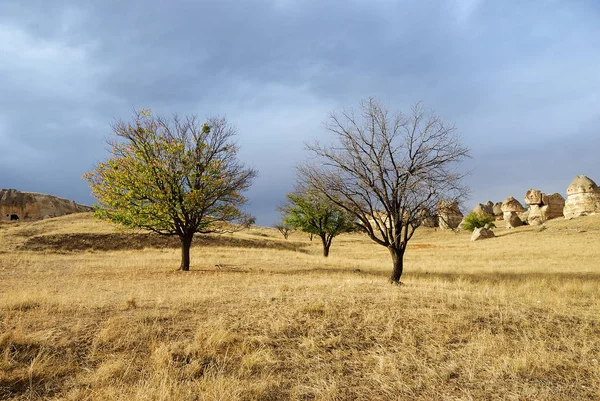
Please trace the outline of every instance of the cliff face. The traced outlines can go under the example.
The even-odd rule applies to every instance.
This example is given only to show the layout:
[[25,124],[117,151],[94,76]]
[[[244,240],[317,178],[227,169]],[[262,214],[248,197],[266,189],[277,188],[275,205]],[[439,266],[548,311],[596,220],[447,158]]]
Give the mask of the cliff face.
[[8,220],[34,220],[52,217],[56,217],[73,213],[92,211],[92,207],[77,204],[73,201],[44,194],[26,192],[22,192],[12,189],[0,189],[0,219],[5,221]]

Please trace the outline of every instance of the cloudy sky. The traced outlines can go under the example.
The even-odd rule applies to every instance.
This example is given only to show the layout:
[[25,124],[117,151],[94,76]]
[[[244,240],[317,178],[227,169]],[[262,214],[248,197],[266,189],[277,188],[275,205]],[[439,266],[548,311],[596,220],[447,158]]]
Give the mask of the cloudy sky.
[[293,165],[305,159],[304,142],[327,137],[323,124],[330,111],[355,106],[365,97],[375,96],[391,109],[405,110],[419,100],[448,122],[455,125],[472,152],[468,182],[472,190],[471,204],[513,195],[521,200],[529,187],[562,194],[576,174],[585,174],[600,182],[600,4],[597,0],[549,1],[437,0],[426,1],[358,0],[120,1],[0,0],[0,187],[48,193],[89,204],[94,202],[81,175],[107,156],[105,140],[115,119],[129,119],[132,109],[151,108],[157,114],[225,115],[238,128],[242,159],[259,170],[260,175],[248,195],[259,224],[272,225],[278,217],[275,208],[293,185]]

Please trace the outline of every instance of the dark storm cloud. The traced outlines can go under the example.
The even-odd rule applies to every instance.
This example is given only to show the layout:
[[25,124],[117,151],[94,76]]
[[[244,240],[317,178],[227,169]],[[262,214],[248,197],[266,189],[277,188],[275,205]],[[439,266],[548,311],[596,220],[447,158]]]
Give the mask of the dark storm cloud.
[[165,116],[171,113],[224,114],[238,127],[243,160],[259,169],[260,176],[249,193],[250,207],[261,224],[271,224],[278,218],[274,209],[293,184],[293,164],[304,160],[303,142],[326,136],[322,123],[330,110],[355,106],[362,97],[376,96],[393,109],[405,109],[420,100],[458,128],[473,151],[472,201],[500,200],[510,194],[520,199],[531,185],[549,192],[563,192],[575,174],[585,173],[600,181],[600,168],[597,163],[600,78],[600,12],[596,2],[519,1],[441,0],[436,2],[358,1],[253,1],[235,1],[113,1],[91,2],[3,1],[0,6],[0,186],[46,192],[90,203],[89,191],[80,176],[106,155],[104,142],[114,118],[128,118],[133,108],[148,107]]

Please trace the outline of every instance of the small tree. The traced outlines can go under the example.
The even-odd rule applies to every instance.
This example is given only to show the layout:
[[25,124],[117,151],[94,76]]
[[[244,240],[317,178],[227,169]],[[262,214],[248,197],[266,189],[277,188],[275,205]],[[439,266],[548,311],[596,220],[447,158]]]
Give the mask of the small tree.
[[332,113],[326,126],[336,140],[330,145],[312,144],[307,148],[317,160],[300,168],[300,176],[305,183],[354,216],[360,228],[366,232],[373,241],[389,250],[393,264],[391,282],[399,284],[403,269],[403,257],[408,243],[417,228],[422,224],[423,209],[437,215],[437,202],[444,200],[451,202],[461,200],[468,190],[462,183],[463,174],[457,170],[457,164],[468,156],[469,149],[462,145],[454,127],[446,125],[437,115],[425,112],[420,104],[415,105],[408,117],[400,113],[392,115],[373,98],[361,103],[361,113],[357,116],[352,112]]
[[128,123],[119,120],[113,127],[114,141],[108,142],[111,146],[111,157],[84,176],[87,180],[97,200],[96,215],[130,227],[148,230],[164,235],[175,235],[180,238],[182,255],[180,269],[187,272],[190,266],[190,247],[195,233],[220,233],[229,232],[246,226],[253,221],[252,217],[240,210],[247,200],[242,194],[251,184],[257,173],[254,169],[247,168],[237,160],[238,146],[231,140],[237,131],[223,118],[211,118],[201,124],[195,116],[166,119],[154,117],[150,111],[143,110],[134,114],[133,121]]
[[464,229],[468,231],[473,231],[477,228],[485,227],[487,224],[490,227],[495,227],[494,221],[494,217],[483,213],[470,212],[464,219]]
[[293,228],[283,222],[280,222],[274,225],[274,227],[283,235],[284,239],[288,240],[289,235]]
[[287,200],[285,204],[279,208],[284,217],[283,221],[288,225],[311,235],[316,235],[321,238],[323,246],[323,255],[327,258],[333,238],[342,233],[353,231],[355,227],[353,216],[322,195],[304,188],[299,188],[294,192],[286,195]]

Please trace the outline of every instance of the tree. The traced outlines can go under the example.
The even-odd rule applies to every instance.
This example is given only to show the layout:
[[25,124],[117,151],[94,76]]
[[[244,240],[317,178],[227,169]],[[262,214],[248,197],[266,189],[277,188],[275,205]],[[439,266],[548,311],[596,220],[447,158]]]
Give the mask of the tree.
[[334,136],[334,142],[329,145],[314,143],[307,148],[315,158],[314,163],[302,165],[299,170],[302,181],[354,216],[358,225],[377,244],[387,247],[391,255],[393,266],[390,281],[399,284],[403,271],[403,259],[407,244],[422,221],[424,212],[437,214],[438,201],[460,201],[468,192],[462,181],[465,174],[458,170],[459,163],[469,156],[469,149],[463,145],[454,127],[446,125],[438,116],[424,110],[420,102],[413,107],[409,116],[398,113],[392,115],[376,100],[371,98],[362,102],[359,116],[351,111],[332,113],[325,126]]
[[285,224],[302,231],[311,235],[316,235],[321,238],[323,246],[323,256],[328,257],[330,248],[333,238],[342,233],[354,231],[355,227],[353,216],[317,192],[309,190],[305,188],[300,187],[295,191],[286,195],[287,200],[285,204],[278,209],[283,215],[283,220]]
[[293,228],[286,224],[282,221],[274,225],[275,228],[283,235],[284,239],[288,240],[289,235]]
[[114,140],[109,141],[111,156],[107,161],[98,163],[94,170],[84,175],[98,201],[95,214],[129,227],[144,229],[164,235],[178,236],[181,241],[181,270],[188,271],[190,266],[190,247],[195,233],[219,233],[230,232],[250,224],[254,219],[240,209],[247,202],[242,193],[248,189],[257,174],[255,170],[244,166],[237,158],[238,147],[232,139],[237,131],[223,118],[210,118],[203,124],[194,116],[180,118],[176,115],[169,119],[154,117],[149,110],[143,110],[135,113],[132,122],[119,121],[113,125]]

